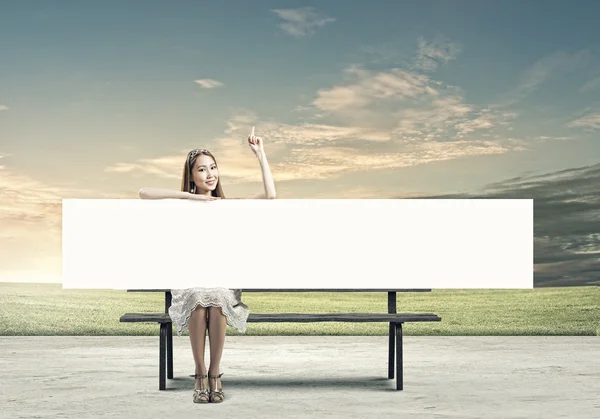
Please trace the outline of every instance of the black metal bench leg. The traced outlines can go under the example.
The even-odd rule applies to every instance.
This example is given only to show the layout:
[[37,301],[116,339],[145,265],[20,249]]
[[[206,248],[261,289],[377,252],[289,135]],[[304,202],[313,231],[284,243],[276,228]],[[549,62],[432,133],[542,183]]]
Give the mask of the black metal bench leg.
[[167,378],[172,380],[173,376],[173,337],[172,322],[167,325]]
[[[394,366],[395,344],[395,323],[390,322],[389,327],[389,351],[388,374],[388,379],[394,379]],[[396,292],[388,292],[388,314],[397,313],[397,296]]]
[[160,333],[159,356],[159,390],[166,390],[166,364],[167,330],[168,323],[160,323]]
[[[167,378],[172,379],[173,377],[173,355],[172,332],[172,323],[169,323],[167,329],[166,342],[167,346],[167,350],[166,354],[167,358]],[[169,309],[172,303],[172,294],[169,290],[165,294],[165,313],[169,314]]]
[[390,322],[389,327],[389,353],[388,376],[389,380],[394,378],[395,356],[395,341],[396,339],[395,324]]
[[396,348],[396,390],[403,390],[403,342],[402,327],[402,323],[395,324]]

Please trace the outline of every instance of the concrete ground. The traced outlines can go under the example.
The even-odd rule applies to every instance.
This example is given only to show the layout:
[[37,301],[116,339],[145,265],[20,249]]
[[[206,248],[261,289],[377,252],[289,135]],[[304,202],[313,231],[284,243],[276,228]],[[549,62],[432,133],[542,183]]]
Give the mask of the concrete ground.
[[387,337],[262,337],[242,336],[228,337],[221,366],[226,400],[221,404],[200,405],[192,403],[193,378],[188,377],[194,370],[188,338],[174,336],[174,380],[168,380],[168,391],[158,391],[158,337],[0,337],[0,399],[3,418],[187,418],[200,417],[241,418],[305,418],[309,417],[372,418],[556,418],[585,419],[600,418],[600,337],[404,337],[404,391],[394,391],[394,380],[387,380]]

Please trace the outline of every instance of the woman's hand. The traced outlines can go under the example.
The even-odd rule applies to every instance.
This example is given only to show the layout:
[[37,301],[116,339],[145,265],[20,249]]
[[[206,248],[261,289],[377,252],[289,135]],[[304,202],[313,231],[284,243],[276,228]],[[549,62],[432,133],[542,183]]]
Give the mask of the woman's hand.
[[200,194],[191,194],[190,192],[190,196],[189,199],[192,200],[211,201],[217,200],[221,198],[219,197],[217,197]]
[[264,192],[254,196],[251,198],[259,198],[274,199],[276,196],[275,186],[266,155],[264,151],[262,138],[254,136],[255,129],[253,125],[251,133],[248,137],[248,142],[251,149],[252,149],[256,156],[260,165],[263,180]]
[[255,127],[253,126],[251,134],[248,137],[248,142],[250,147],[255,154],[264,153],[263,142],[262,138],[254,136]]

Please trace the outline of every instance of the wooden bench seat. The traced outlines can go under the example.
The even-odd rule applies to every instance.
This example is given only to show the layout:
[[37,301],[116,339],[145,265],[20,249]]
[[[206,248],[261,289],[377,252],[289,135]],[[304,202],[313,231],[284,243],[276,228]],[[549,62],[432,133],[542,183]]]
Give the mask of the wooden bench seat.
[[[275,322],[279,323],[286,322],[298,322],[302,323],[315,322],[388,322],[395,333],[389,335],[389,361],[388,376],[391,380],[396,374],[396,390],[403,390],[403,363],[402,340],[402,324],[409,322],[436,322],[441,321],[440,317],[432,313],[342,313],[308,314],[285,313],[267,314],[259,314],[251,313],[247,322]],[[159,375],[159,389],[163,391],[166,387],[166,378],[173,378],[172,335],[172,322],[168,313],[128,313],[120,317],[120,322],[139,323],[160,323]],[[394,375],[394,360],[396,365]]]

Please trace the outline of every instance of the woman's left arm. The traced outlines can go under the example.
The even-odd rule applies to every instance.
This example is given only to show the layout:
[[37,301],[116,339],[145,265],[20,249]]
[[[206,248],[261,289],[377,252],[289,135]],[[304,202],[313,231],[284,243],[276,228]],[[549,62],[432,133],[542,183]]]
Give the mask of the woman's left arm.
[[259,137],[254,137],[254,127],[252,133],[248,138],[248,142],[250,147],[255,154],[259,162],[263,181],[264,192],[251,197],[254,199],[274,199],[276,196],[276,191],[273,178],[263,145],[263,139]]
[[255,198],[272,199],[276,198],[276,191],[274,182],[273,178],[266,155],[263,150],[262,152],[256,154],[260,165],[262,175],[264,190],[264,194],[258,194]]

